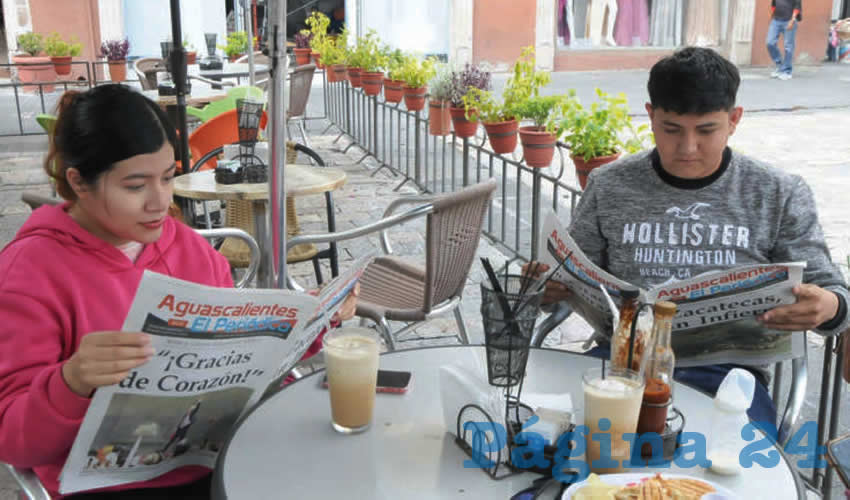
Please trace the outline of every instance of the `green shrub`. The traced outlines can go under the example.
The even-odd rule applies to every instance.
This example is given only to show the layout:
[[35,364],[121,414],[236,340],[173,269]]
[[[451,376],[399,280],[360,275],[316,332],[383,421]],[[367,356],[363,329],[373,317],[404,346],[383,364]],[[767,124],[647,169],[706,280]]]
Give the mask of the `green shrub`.
[[19,50],[31,56],[37,56],[44,50],[44,43],[42,35],[40,34],[30,32],[26,32],[19,35],[17,39]]
[[47,38],[45,42],[45,52],[48,56],[55,57],[62,57],[69,56],[76,57],[80,55],[82,50],[82,45],[73,35],[67,43],[58,32],[52,32]]

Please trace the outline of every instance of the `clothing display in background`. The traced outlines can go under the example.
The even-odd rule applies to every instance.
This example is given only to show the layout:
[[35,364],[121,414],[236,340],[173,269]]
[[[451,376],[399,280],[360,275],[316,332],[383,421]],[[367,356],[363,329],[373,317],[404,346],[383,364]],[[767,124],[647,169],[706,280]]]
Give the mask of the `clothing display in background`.
[[720,0],[701,0],[697,1],[689,1],[688,3],[685,27],[685,44],[692,46],[706,47],[719,45],[720,37]]
[[589,5],[591,0],[558,0],[558,9],[557,13],[559,45],[572,47],[581,46],[589,46],[590,41],[586,39],[586,27],[588,16]]
[[569,46],[572,35],[573,36],[575,24],[572,6],[573,0],[558,0],[558,36],[563,40],[562,45]]
[[[650,28],[650,45],[658,47],[677,47],[681,45],[682,38],[683,10],[683,0],[653,0],[651,5]],[[712,1],[710,0],[699,0],[702,1]]]
[[617,46],[614,37],[614,27],[618,9],[617,0],[590,0],[589,13],[589,36],[594,47],[602,44],[603,42],[610,46]]
[[619,9],[617,15],[614,36],[616,43],[621,46],[646,46],[649,40],[649,14],[647,0],[619,0]]

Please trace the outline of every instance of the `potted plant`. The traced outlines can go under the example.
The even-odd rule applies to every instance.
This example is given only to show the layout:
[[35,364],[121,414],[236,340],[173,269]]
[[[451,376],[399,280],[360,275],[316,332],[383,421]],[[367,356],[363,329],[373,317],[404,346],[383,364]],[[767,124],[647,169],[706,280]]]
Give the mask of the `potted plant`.
[[50,58],[54,66],[57,75],[66,75],[71,73],[71,63],[72,57],[76,57],[80,55],[82,46],[75,37],[71,36],[70,43],[63,40],[60,34],[56,32],[52,32],[45,41],[45,52]]
[[359,88],[362,86],[361,78],[362,68],[366,59],[369,57],[368,48],[363,44],[364,38],[362,37],[357,39],[355,46],[348,48],[347,53],[346,62],[348,77],[352,87]]
[[197,60],[197,53],[196,49],[192,43],[188,39],[184,39],[183,43],[184,49],[186,53],[186,61],[187,65],[195,64]]
[[[471,65],[467,63],[463,70],[454,72],[452,76],[451,103],[450,112],[455,132],[458,137],[465,138],[474,136],[477,129],[477,121],[468,119],[466,109],[463,102],[463,97],[468,93],[470,88],[477,88],[481,90],[490,90],[491,73],[486,71],[475,65]],[[470,116],[475,115],[474,110],[471,110]]]
[[517,133],[518,123],[514,116],[508,114],[504,104],[498,101],[493,92],[472,87],[463,98],[465,117],[469,123],[483,122],[491,147],[495,153],[502,154],[513,152],[517,144]]
[[319,68],[323,68],[324,64],[321,60],[321,48],[326,38],[328,38],[327,32],[330,23],[330,19],[326,15],[319,11],[314,11],[305,21],[309,27],[312,37],[310,44],[311,48],[311,54],[312,58]]
[[[40,34],[29,32],[20,34],[17,38],[17,44],[20,53],[13,56],[13,63],[21,65],[16,67],[18,78],[22,83],[39,82],[50,82],[55,80],[55,72],[54,67],[49,58],[41,56],[44,46],[43,38]],[[23,89],[29,91],[37,89],[37,86],[25,86]],[[44,89],[48,91],[52,90],[52,86]]]
[[516,105],[515,112],[522,118],[533,120],[534,125],[520,127],[519,132],[526,164],[531,167],[540,168],[550,166],[553,157],[556,141],[563,131],[566,124],[563,119],[564,109],[571,100],[565,96],[560,95],[556,96],[539,96],[531,97]]
[[323,63],[327,69],[326,73],[328,81],[332,83],[345,80],[346,74],[345,64],[344,63],[346,58],[344,45],[340,46],[340,44],[345,42],[339,38],[324,37],[318,45],[314,45],[320,52]]
[[436,70],[435,76],[429,83],[429,134],[442,136],[451,133],[451,117],[449,111],[449,106],[451,98],[452,82],[452,76],[453,72],[449,66],[445,64],[441,64]]
[[106,58],[109,65],[110,79],[115,82],[120,82],[125,80],[126,76],[126,60],[129,50],[129,42],[126,38],[122,40],[107,40],[102,43],[100,56]]
[[653,139],[648,125],[635,126],[632,122],[626,98],[623,93],[612,96],[596,88],[598,100],[587,109],[575,98],[570,99],[569,104],[565,109],[563,124],[564,142],[568,145],[581,188],[585,188],[588,174],[594,169],[617,159],[623,152],[632,153],[642,150],[647,142],[652,142]]
[[231,62],[234,61],[242,55],[246,53],[249,48],[249,43],[246,31],[235,31],[228,34],[226,38],[226,45],[219,45],[218,48],[223,50]]
[[311,49],[312,33],[308,30],[302,30],[295,34],[295,47],[294,49],[296,65],[304,65],[310,63],[312,48]]
[[362,47],[362,58],[360,63],[361,71],[361,82],[365,93],[370,96],[377,96],[381,91],[384,76],[383,69],[386,67],[388,59],[385,55],[386,50],[379,49],[379,42],[377,34],[374,30],[370,30],[365,37],[361,38],[358,45]]
[[404,81],[404,100],[406,108],[410,111],[420,111],[424,108],[425,100],[426,84],[430,78],[434,76],[434,64],[433,59],[429,58],[422,60],[413,55],[406,55],[399,75]]
[[387,76],[384,80],[384,97],[386,102],[393,103],[400,103],[404,95],[404,91],[403,87],[405,83],[401,76],[402,69],[405,60],[405,56],[398,48],[385,54],[387,61]]

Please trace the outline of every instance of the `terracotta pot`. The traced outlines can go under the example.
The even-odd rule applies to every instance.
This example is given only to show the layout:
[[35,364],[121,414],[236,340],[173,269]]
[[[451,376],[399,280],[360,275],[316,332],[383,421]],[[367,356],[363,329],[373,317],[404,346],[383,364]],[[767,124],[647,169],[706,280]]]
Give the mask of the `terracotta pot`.
[[384,93],[385,101],[391,103],[400,103],[404,95],[404,82],[400,80],[392,80],[385,78],[384,81]]
[[361,79],[362,68],[348,67],[347,69],[349,81],[353,88],[360,88],[362,84]]
[[328,73],[329,77],[329,81],[336,82],[341,82],[346,80],[346,68],[344,64],[338,64],[330,66],[330,70]]
[[447,101],[439,100],[429,100],[429,132],[431,135],[440,136],[448,135],[451,131],[451,116],[449,112],[449,104]]
[[420,111],[424,109],[425,103],[425,97],[426,87],[412,88],[406,85],[403,86],[404,92],[404,100],[406,108],[410,111]]
[[50,58],[54,66],[55,72],[58,75],[67,75],[71,73],[71,66],[72,56],[52,56]]
[[108,61],[110,77],[111,81],[116,82],[123,82],[126,78],[126,72],[127,68],[125,59],[121,61]]
[[195,51],[187,51],[186,54],[186,58],[187,64],[195,64],[197,60],[197,52]]
[[312,60],[320,70],[325,68],[321,62],[321,57],[320,53],[313,51],[311,53],[311,58]]
[[376,96],[380,94],[383,83],[383,72],[364,72],[361,73],[361,81],[365,94],[371,96]]
[[471,121],[467,119],[465,115],[466,111],[464,107],[450,107],[449,109],[456,136],[462,138],[466,138],[475,136],[478,125],[478,121]]
[[548,167],[551,163],[554,153],[554,149],[557,138],[555,135],[545,131],[535,126],[526,126],[519,129],[519,134],[523,149],[524,158],[527,165],[531,167],[539,168]]
[[512,152],[516,149],[517,143],[518,121],[514,119],[502,122],[484,123],[483,125],[487,133],[491,149],[498,154],[507,154]]
[[234,62],[241,57],[242,57],[242,54],[238,54],[229,56],[228,57],[229,62]]
[[[13,58],[13,63],[22,65],[16,67],[18,78],[21,83],[42,82],[53,82],[56,78],[56,74],[54,66],[49,57],[36,57],[20,55],[15,55]],[[39,85],[24,85],[24,91],[38,92]],[[42,85],[41,88],[46,92],[53,91],[54,85]]]
[[310,63],[311,53],[311,48],[294,48],[293,50],[295,54],[296,65],[304,65]]
[[581,187],[583,190],[586,186],[588,176],[592,170],[615,160],[619,158],[620,153],[615,153],[617,154],[593,158],[586,160],[581,156],[570,156],[575,166],[576,172]]

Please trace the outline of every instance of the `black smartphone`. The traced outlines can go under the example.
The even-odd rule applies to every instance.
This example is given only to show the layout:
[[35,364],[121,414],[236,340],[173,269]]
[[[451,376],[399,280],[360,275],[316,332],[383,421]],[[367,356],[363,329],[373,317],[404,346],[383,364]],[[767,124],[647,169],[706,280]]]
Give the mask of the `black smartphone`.
[[827,458],[829,462],[834,468],[844,484],[846,488],[850,489],[850,433],[827,442]]
[[[381,393],[393,393],[402,394],[406,393],[409,388],[410,382],[412,377],[411,372],[403,371],[379,370],[377,378],[376,392]],[[325,374],[322,380],[322,387],[327,389],[328,385],[327,375]]]

